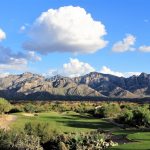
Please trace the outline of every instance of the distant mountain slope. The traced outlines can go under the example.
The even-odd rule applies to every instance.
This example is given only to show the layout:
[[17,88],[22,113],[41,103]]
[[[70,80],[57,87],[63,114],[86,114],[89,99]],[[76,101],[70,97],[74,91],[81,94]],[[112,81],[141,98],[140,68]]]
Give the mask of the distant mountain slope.
[[135,98],[146,97],[150,96],[150,75],[145,73],[142,73],[138,76],[132,76],[128,78],[114,76],[112,75],[93,72],[83,76],[72,78],[65,77],[61,76],[55,76],[50,78],[46,78],[40,75],[36,74],[28,73],[29,72],[19,75],[10,75],[6,77],[2,78],[0,78],[0,97],[4,97],[9,99],[20,100],[28,99],[41,100],[50,100],[57,97],[59,100],[59,97],[92,97],[125,98]]

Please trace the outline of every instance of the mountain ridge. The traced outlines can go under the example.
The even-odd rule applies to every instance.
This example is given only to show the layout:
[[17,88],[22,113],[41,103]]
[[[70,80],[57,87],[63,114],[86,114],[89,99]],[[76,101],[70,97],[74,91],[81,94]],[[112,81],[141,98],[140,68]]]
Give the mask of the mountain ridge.
[[81,97],[85,98],[89,97],[104,98],[139,98],[150,97],[150,74],[142,73],[140,75],[136,76],[134,75],[128,78],[115,76],[113,75],[100,73],[96,72],[92,72],[88,74],[81,76],[72,78],[66,77],[61,76],[59,75],[51,77],[45,77],[41,75],[37,74],[34,74],[30,72],[27,72],[22,74],[16,75],[9,75],[5,77],[0,78],[0,97],[3,97],[8,99],[19,100],[29,99],[38,100],[52,100],[53,98],[66,97],[64,98],[71,97]]

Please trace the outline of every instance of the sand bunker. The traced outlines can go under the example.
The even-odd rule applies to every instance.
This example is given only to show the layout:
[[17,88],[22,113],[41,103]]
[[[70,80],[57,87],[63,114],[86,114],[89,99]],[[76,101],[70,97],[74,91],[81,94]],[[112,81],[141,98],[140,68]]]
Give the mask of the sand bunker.
[[28,113],[24,113],[21,115],[29,117],[33,117],[34,115],[35,114]]

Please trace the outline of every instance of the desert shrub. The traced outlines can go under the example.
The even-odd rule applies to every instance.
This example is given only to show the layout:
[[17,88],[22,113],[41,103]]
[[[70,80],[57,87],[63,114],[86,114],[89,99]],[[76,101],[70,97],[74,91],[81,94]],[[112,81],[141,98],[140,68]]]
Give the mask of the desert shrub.
[[93,103],[89,102],[51,102],[53,103],[49,104],[49,110],[54,111],[61,112],[70,111],[74,111],[78,113],[87,113],[91,111],[92,110],[94,110],[94,106]]
[[71,104],[70,104],[66,102],[53,102],[55,103],[51,103],[50,108],[52,111],[62,112],[66,111],[70,111],[71,109]]
[[25,104],[24,109],[24,111],[30,113],[34,113],[36,109],[36,106],[30,103],[26,103],[28,104]]
[[34,112],[40,113],[41,112],[45,112],[49,111],[47,107],[45,106],[47,105],[37,105],[36,107],[36,111]]
[[104,118],[116,117],[121,111],[121,109],[118,103],[111,103],[109,104],[105,104],[101,106],[96,108],[94,114],[94,115],[99,117]]
[[18,103],[17,104],[13,104],[13,106],[11,110],[10,109],[10,114],[12,110],[12,114],[14,110],[14,114],[16,112],[24,112],[24,106],[27,104],[25,103],[26,104]]
[[22,103],[16,104],[15,103],[14,108],[18,108],[17,109],[21,111],[19,112],[25,112],[32,113],[36,112],[34,113],[45,112],[46,112],[50,110],[50,108],[51,104],[48,102],[29,102],[27,103]]
[[134,110],[132,109],[137,109],[140,105],[136,103],[131,103],[125,102],[120,104],[120,107],[123,111],[123,109]]
[[105,106],[99,106],[95,108],[94,113],[93,115],[97,117],[104,118],[105,116],[104,117]]
[[24,150],[22,149],[27,150],[43,150],[43,149],[40,144],[40,138],[36,136],[32,135],[23,134],[21,135],[20,133],[19,136],[18,134],[14,140],[12,147],[17,150],[22,150],[20,149]]
[[0,129],[0,149],[4,150],[7,149],[5,150],[9,149],[9,148],[11,144],[11,138],[7,132],[2,129]]
[[61,101],[53,102],[43,102],[35,101],[37,102],[19,103],[14,104],[14,108],[16,108],[20,111],[22,112],[23,111],[31,113],[36,112],[38,113],[39,112],[55,111],[57,112],[74,111],[80,113],[93,113],[95,106],[99,105],[97,104],[99,103],[91,102],[72,102],[74,101],[68,102]]
[[143,107],[141,107],[135,110],[133,110],[133,121],[132,119],[133,125],[137,126],[141,126],[150,127],[150,111],[147,109]]
[[[27,124],[24,132],[19,132],[9,131],[0,130],[0,149],[3,150],[10,150],[8,149],[17,150],[43,150],[41,149],[48,150],[72,150],[91,149],[95,150],[104,149],[108,147],[117,145],[117,143],[115,143],[110,139],[110,135],[108,133],[100,132],[99,130],[85,133],[80,133],[60,134],[56,134],[50,137],[49,137],[48,141],[41,143],[41,134],[40,135],[41,129],[39,130],[36,129],[33,131],[31,124]],[[41,133],[43,134],[45,134],[45,132]],[[40,127],[41,128],[44,126]]]
[[11,105],[8,101],[3,98],[0,98],[0,114],[6,113],[10,111],[11,107]]
[[89,113],[93,112],[94,108],[95,108],[91,103],[85,102],[81,102],[83,103],[79,103],[77,107],[75,109],[76,112],[81,113]]
[[11,150],[9,149],[14,150],[43,150],[43,149],[40,144],[40,138],[36,136],[32,135],[28,135],[22,132],[20,133],[16,133],[15,131],[11,131],[7,132],[9,131],[0,130],[0,149],[3,150]]
[[130,125],[133,119],[133,114],[132,110],[124,109],[120,116],[118,117],[119,121],[119,122],[124,123]]
[[90,150],[88,149],[98,150],[107,148],[107,147],[116,145],[117,144],[113,142],[109,139],[108,139],[106,135],[98,132],[98,131],[86,133],[81,133],[67,134],[58,135],[53,138],[50,140],[44,145],[44,149],[47,150],[51,149],[52,150],[82,150],[80,149],[87,150],[85,149]]
[[22,112],[22,110],[20,108],[14,107],[10,109],[9,113],[13,113]]
[[132,110],[127,110],[129,109],[124,110],[118,118],[117,121],[121,123],[131,125],[129,126],[140,127],[150,127],[150,112],[148,108],[149,107],[141,107],[141,106],[137,108]]
[[53,133],[52,132],[54,131],[51,131],[48,123],[32,123],[28,122],[30,123],[26,123],[24,129],[25,133],[29,135],[33,135],[39,137],[40,137],[40,142],[43,143],[47,142],[51,137],[52,135],[53,137]]
[[133,108],[131,104],[123,104],[119,107],[122,109],[126,109],[131,110]]

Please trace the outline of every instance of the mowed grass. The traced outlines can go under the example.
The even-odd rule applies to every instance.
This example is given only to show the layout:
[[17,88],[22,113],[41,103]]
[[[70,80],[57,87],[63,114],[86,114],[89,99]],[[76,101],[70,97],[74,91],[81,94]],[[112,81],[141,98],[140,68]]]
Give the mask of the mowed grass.
[[[137,133],[128,134],[127,137],[131,142],[127,143],[128,144],[123,144],[116,147],[109,148],[109,150],[150,150],[150,132],[140,132],[132,131],[130,132],[135,132]],[[127,133],[129,133],[128,130]]]
[[87,114],[81,114],[73,112],[67,112],[63,113],[55,112],[49,112],[45,113],[39,113],[38,116],[24,116],[23,113],[19,113],[13,114],[17,116],[17,120],[11,124],[11,128],[17,129],[18,130],[23,129],[25,124],[29,122],[34,123],[48,123],[51,130],[59,132],[83,132],[101,128],[101,129],[106,130],[110,130],[117,127],[115,126],[110,123],[106,122],[105,120],[97,118],[93,118],[93,117]]

